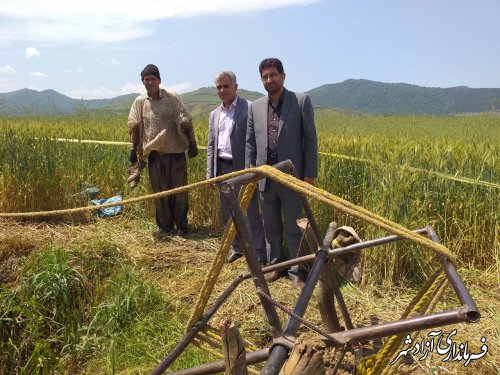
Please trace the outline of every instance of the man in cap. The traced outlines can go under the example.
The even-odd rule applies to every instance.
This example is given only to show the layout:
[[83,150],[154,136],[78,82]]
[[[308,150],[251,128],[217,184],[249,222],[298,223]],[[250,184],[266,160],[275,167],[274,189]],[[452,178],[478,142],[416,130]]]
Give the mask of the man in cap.
[[[189,158],[197,157],[198,151],[192,125],[192,120],[181,100],[177,95],[160,88],[161,79],[159,70],[155,65],[149,64],[141,71],[141,79],[147,92],[137,97],[132,105],[128,119],[128,129],[132,144],[129,160],[133,165],[140,160],[147,160],[150,180],[153,192],[155,193],[187,185],[187,164],[185,154],[187,149]],[[156,221],[159,229],[153,234],[154,238],[160,240],[169,234],[175,233],[183,237],[188,231],[187,213],[188,209],[188,193],[184,192],[172,196],[168,196],[155,199]],[[176,230],[174,233],[174,223]]]

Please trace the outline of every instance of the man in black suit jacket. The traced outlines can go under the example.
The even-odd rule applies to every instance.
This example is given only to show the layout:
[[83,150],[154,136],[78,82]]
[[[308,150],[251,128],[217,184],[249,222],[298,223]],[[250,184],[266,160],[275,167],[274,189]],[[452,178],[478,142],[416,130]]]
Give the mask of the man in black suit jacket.
[[[207,179],[243,169],[245,165],[245,153],[248,101],[237,95],[237,85],[235,73],[229,71],[222,71],[214,78],[218,95],[223,103],[210,113],[209,122],[207,157]],[[267,263],[267,259],[262,218],[259,210],[257,193],[253,195],[247,210],[247,214],[251,229],[258,259],[263,266]],[[226,261],[230,263],[242,256],[242,252],[238,238],[234,240],[231,254]],[[225,225],[230,217],[226,201],[219,193],[222,220]]]
[[[264,87],[269,95],[250,104],[248,111],[247,138],[245,161],[246,166],[272,165],[290,158],[295,167],[299,178],[313,185],[317,172],[318,157],[317,140],[313,109],[309,96],[289,91],[284,87],[285,75],[281,61],[275,58],[267,58],[260,63],[259,70]],[[262,179],[259,183],[259,190],[266,238],[270,246],[270,264],[278,263],[287,259],[283,245],[283,231],[282,212],[284,217],[284,224],[289,256],[295,259],[300,244],[301,232],[295,221],[300,218],[302,209],[301,201],[297,193],[271,180]],[[287,271],[295,287],[299,288],[304,285],[299,278],[298,267],[294,266]],[[270,282],[282,276],[278,273],[265,274]]]

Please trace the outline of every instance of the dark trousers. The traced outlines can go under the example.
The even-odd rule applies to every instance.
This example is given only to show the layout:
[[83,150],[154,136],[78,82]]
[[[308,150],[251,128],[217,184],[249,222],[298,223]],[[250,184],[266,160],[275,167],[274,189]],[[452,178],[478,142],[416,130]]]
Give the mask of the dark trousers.
[[[165,154],[154,151],[148,156],[148,164],[151,186],[154,193],[160,192],[187,185],[187,165],[186,158],[184,153],[176,154]],[[188,192],[178,194],[155,199],[156,217],[156,222],[159,228],[169,231],[173,230],[175,226],[186,233],[188,229],[187,211],[188,213]]]
[[[247,211],[247,216],[250,226],[253,243],[259,261],[267,262],[267,257],[264,232],[262,216],[260,214],[257,191],[256,190],[250,201]],[[224,225],[226,225],[230,217],[229,209],[226,200],[219,190],[219,198],[221,210],[221,218]],[[225,163],[218,160],[217,163],[217,174],[218,176],[233,172],[235,170],[232,164]],[[237,235],[232,245],[232,251],[238,253],[243,253],[241,246]],[[237,195],[239,192],[239,185],[235,190]]]
[[[270,179],[267,179],[265,190],[260,192],[261,204],[266,238],[270,246],[270,258],[269,260],[271,264],[279,263],[286,260],[296,258],[302,235],[302,233],[296,222],[302,216],[302,202],[298,194],[294,191]],[[288,271],[288,277],[297,278],[299,266],[292,266]],[[288,257],[284,250],[283,241],[284,233],[288,246]]]

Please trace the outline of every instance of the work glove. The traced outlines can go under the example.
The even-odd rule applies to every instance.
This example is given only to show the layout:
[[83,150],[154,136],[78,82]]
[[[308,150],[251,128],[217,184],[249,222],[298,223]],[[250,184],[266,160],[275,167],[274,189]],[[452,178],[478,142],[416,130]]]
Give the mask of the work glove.
[[130,150],[129,160],[131,164],[134,164],[138,162],[138,160],[137,156],[136,151],[132,149],[133,150]]
[[193,158],[197,156],[198,154],[198,149],[196,144],[194,143],[190,143],[192,144],[189,144],[188,152],[188,156],[189,158]]

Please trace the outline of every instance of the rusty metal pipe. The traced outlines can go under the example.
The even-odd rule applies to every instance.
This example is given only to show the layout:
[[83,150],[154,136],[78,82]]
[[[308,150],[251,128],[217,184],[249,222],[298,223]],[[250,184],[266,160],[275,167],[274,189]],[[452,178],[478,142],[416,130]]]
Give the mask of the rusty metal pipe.
[[206,313],[202,315],[199,319],[184,336],[181,340],[169,353],[150,373],[150,375],[157,375],[161,374],[174,362],[187,346],[194,338],[197,333],[200,332],[209,320],[215,313],[218,309],[237,287],[242,281],[251,277],[251,273],[246,273],[238,276],[215,301],[207,311]]
[[[169,373],[171,375],[203,375],[219,373],[225,371],[225,360],[220,360],[209,363],[197,366],[191,368]],[[269,353],[269,349],[267,348],[252,352],[246,353],[246,364],[249,365],[261,362],[268,358]]]
[[480,320],[480,314],[477,307],[468,290],[465,286],[456,269],[453,264],[449,259],[442,257],[441,261],[445,272],[447,276],[448,281],[454,290],[461,303],[469,308],[468,313],[467,311],[469,322],[475,322]]
[[[372,240],[369,240],[354,244],[341,248],[336,249],[332,249],[328,251],[330,256],[335,256],[361,250],[398,241],[403,240],[403,238],[395,235],[388,236]],[[286,268],[303,263],[309,262],[313,262],[316,258],[316,254],[310,254],[299,257],[276,264],[271,265],[263,269],[265,273],[273,271],[277,271]],[[427,233],[427,229],[424,228],[413,231],[419,234]]]
[[[239,238],[240,244],[249,267],[256,288],[261,289],[266,295],[271,295],[259,261],[256,254],[253,242],[253,238],[248,220],[241,208],[233,185],[223,182],[220,186],[220,190],[227,202],[229,210]],[[280,320],[274,305],[269,301],[264,298],[259,296],[263,308],[273,337],[277,337],[281,335],[282,329]]]
[[[336,256],[361,250],[394,242],[399,241],[405,239],[396,235],[391,235],[389,236],[383,237],[371,240],[364,241],[350,245],[340,248],[329,250],[329,256]],[[412,231],[418,234],[424,234],[428,233],[428,228],[422,228]]]
[[364,327],[330,334],[332,339],[345,343],[354,343],[366,340],[394,335],[446,325],[462,322],[469,322],[468,311],[469,309],[466,305],[458,309],[421,316],[414,317],[398,321]]
[[[308,277],[296,303],[293,312],[296,316],[303,317],[313,293],[316,284],[319,278],[320,272],[326,261],[328,256],[328,249],[326,246],[322,246],[318,252]],[[288,349],[281,345],[276,345],[271,348],[268,360],[261,373],[264,375],[274,375],[278,374],[288,356]],[[283,332],[284,337],[295,337],[296,333],[297,333],[300,321],[291,315]]]
[[[469,291],[465,286],[454,265],[451,260],[443,256],[440,256],[440,260],[443,269],[446,274],[448,281],[452,287],[456,294],[462,305],[468,306],[470,308],[468,312],[470,322],[477,322],[480,318],[480,314],[474,301]],[[440,243],[440,240],[433,227],[431,226],[426,227],[429,236],[434,242]]]
[[[316,261],[314,262],[308,277],[295,305],[293,312],[297,315],[301,317],[303,316],[314,291],[315,286],[319,278],[320,272],[328,257],[328,249],[324,245],[318,252],[316,256]],[[294,336],[297,331],[300,322],[296,319],[291,317],[283,333],[286,336]]]

